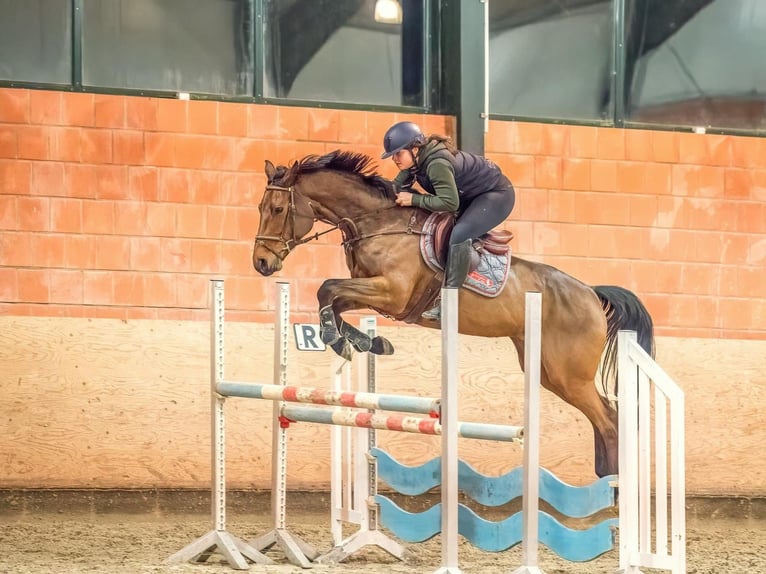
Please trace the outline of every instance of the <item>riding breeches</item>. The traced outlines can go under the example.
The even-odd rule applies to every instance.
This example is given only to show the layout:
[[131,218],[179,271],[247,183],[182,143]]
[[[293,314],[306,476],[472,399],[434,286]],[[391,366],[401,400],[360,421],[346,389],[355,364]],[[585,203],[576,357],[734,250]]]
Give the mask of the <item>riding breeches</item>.
[[461,243],[468,239],[475,239],[488,232],[504,221],[512,211],[515,203],[515,192],[512,186],[493,189],[481,194],[470,200],[461,203],[460,213],[454,227],[449,241],[450,245]]

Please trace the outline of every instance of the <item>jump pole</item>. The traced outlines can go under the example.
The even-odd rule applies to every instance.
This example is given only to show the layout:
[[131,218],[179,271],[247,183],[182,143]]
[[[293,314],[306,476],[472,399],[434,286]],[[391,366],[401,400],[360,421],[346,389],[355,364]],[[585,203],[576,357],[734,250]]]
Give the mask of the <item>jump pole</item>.
[[199,562],[205,561],[216,549],[224,556],[231,567],[238,570],[249,570],[246,558],[257,564],[275,564],[272,560],[245,542],[226,531],[225,429],[224,407],[225,397],[217,393],[217,386],[224,378],[224,339],[223,335],[224,313],[224,289],[222,280],[212,280],[210,292],[213,317],[211,324],[211,418],[212,424],[211,465],[212,483],[211,502],[213,522],[213,529],[166,559],[166,563],[182,563],[193,560]]
[[[285,405],[281,411],[281,418],[290,422],[305,422],[329,425],[393,431],[424,435],[444,436],[444,425],[435,419],[423,418],[396,414],[392,415],[368,413],[368,412],[293,406]],[[523,436],[523,427],[459,422],[455,424],[457,436],[464,438],[510,442],[518,440]]]
[[440,409],[440,401],[432,398],[398,395],[392,395],[363,392],[354,392],[338,390],[328,390],[311,387],[298,387],[278,385],[227,381],[222,381],[218,387],[218,392],[223,395],[231,397],[240,397],[270,400],[277,402],[291,402],[348,407],[363,409],[425,414],[437,417]]

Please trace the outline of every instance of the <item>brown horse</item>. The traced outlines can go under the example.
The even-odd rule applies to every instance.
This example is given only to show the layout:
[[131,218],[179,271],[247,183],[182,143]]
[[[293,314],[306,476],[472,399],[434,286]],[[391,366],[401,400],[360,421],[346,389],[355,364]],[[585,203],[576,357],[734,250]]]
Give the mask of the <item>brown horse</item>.
[[[321,339],[342,356],[349,356],[353,349],[381,354],[393,353],[392,343],[381,337],[370,338],[343,320],[343,312],[369,307],[386,316],[433,327],[439,324],[423,320],[412,310],[422,307],[423,294],[431,288],[434,274],[420,257],[419,236],[425,213],[421,209],[396,207],[392,183],[376,174],[368,156],[336,151],[320,157],[310,156],[288,166],[276,167],[267,160],[265,170],[268,181],[260,207],[260,222],[253,253],[253,268],[266,277],[281,269],[282,262],[294,247],[316,238],[320,234],[308,235],[316,220],[341,230],[351,279],[327,279],[318,290]],[[513,257],[508,283],[496,298],[488,298],[461,288],[459,296],[459,331],[464,334],[491,337],[510,336],[524,369],[525,292],[542,292],[542,385],[582,412],[594,427],[595,469],[599,477],[618,473],[617,412],[596,388],[595,379],[600,364],[604,381],[615,376],[616,337],[619,330],[637,330],[639,343],[652,355],[653,351],[653,329],[650,315],[636,296],[624,288],[609,286],[591,287],[550,266]]]

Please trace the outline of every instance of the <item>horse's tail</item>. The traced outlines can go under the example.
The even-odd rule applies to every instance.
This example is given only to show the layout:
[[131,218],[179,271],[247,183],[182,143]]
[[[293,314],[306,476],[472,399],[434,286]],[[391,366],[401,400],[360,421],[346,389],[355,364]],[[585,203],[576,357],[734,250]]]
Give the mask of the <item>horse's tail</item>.
[[607,338],[604,355],[601,366],[601,377],[605,395],[607,382],[614,379],[616,390],[617,373],[617,339],[619,330],[629,330],[637,332],[637,342],[651,357],[655,356],[654,334],[653,323],[651,316],[639,298],[630,290],[617,286],[596,286],[592,287],[599,298],[607,317]]

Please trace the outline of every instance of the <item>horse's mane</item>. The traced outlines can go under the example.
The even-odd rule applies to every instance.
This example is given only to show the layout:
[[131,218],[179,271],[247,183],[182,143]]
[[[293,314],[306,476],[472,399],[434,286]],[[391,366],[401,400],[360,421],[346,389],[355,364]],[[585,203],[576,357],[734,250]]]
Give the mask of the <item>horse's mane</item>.
[[323,155],[310,155],[290,164],[284,174],[283,185],[291,185],[300,174],[314,172],[322,170],[330,170],[342,172],[358,176],[365,185],[365,189],[388,199],[394,200],[396,196],[393,184],[378,174],[372,158],[364,154],[345,151],[336,150]]

